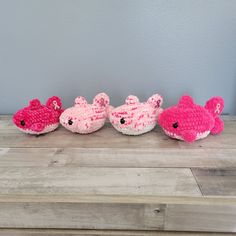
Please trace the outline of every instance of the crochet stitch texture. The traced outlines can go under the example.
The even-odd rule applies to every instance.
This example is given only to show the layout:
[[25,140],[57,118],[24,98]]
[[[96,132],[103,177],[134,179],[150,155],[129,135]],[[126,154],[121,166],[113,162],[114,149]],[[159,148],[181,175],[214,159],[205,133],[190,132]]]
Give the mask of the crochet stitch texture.
[[88,134],[96,131],[104,126],[106,119],[108,115],[109,103],[109,98],[107,94],[103,93],[98,93],[93,100],[93,104],[88,104],[85,98],[80,96],[75,99],[75,105],[72,107],[67,109],[61,114],[60,119],[60,123],[67,129],[72,132],[77,133],[84,134]]
[[161,104],[162,106],[163,98],[159,94],[155,94],[149,98],[146,102],[140,104],[138,97],[131,95],[126,98],[125,104],[110,110],[109,117],[111,123],[116,130],[124,134],[129,135],[139,135],[151,131],[155,126],[157,122],[157,117],[162,111]]
[[31,134],[35,134],[37,135],[50,132],[54,130],[58,127],[59,123],[59,118],[63,110],[62,109],[62,105],[61,100],[59,97],[53,96],[47,100],[46,105],[42,105],[38,99],[34,99],[29,102],[29,106],[23,108],[16,112],[13,117],[13,122],[17,127],[17,128],[23,132]]
[[219,116],[222,112],[224,107],[224,100],[220,97],[214,97],[207,101],[204,107],[199,105],[195,104],[193,100],[190,96],[182,96],[180,99],[178,104],[167,109],[158,117],[158,121],[159,125],[163,128],[164,132],[169,136],[176,139],[183,140],[187,142],[193,142],[196,140],[204,138],[210,133],[213,134],[218,134],[223,131],[224,127],[224,123]]

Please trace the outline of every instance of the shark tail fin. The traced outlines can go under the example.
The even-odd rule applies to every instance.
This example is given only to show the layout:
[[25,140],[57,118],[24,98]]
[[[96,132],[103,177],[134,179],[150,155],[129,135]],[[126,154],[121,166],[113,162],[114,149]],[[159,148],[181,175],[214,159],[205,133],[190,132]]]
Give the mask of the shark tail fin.
[[110,100],[108,95],[105,93],[100,93],[96,95],[93,100],[93,105],[95,105],[101,107],[105,107],[105,108],[109,107]]
[[56,111],[62,112],[63,111],[62,108],[62,103],[60,98],[56,96],[52,96],[54,97],[51,97],[47,100],[46,105],[47,107]]
[[224,122],[222,120],[219,116],[220,116],[224,108],[224,101],[222,97],[216,96],[218,97],[213,97],[209,100],[207,101],[205,105],[205,109],[207,109],[209,113],[211,113],[213,117],[215,120],[215,124],[211,131],[211,134],[218,134],[222,132],[224,128]]

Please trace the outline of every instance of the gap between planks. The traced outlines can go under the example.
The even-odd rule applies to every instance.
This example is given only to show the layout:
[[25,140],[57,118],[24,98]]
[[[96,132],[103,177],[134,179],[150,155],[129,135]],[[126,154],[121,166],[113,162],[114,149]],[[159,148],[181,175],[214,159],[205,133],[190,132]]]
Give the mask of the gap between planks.
[[129,195],[114,195],[116,194],[109,195],[105,195],[97,194],[99,195],[85,194],[87,195],[82,194],[78,195],[78,194],[42,194],[12,194],[0,194],[0,202],[3,203],[90,203],[113,204],[118,204],[122,203],[127,204],[161,204],[188,205],[195,205],[218,206],[216,205],[229,206],[236,205],[236,197],[210,196],[206,196],[202,197],[194,196],[191,197],[187,196],[165,196],[143,195],[135,195],[137,196]]
[[201,191],[202,197],[204,195],[202,191],[201,187],[198,181],[192,168],[190,168],[192,174],[198,186],[200,193]]
[[235,236],[235,234],[227,233],[207,233],[187,232],[168,232],[146,231],[138,231],[110,230],[76,230],[64,229],[58,230],[60,229],[9,229],[5,228],[7,229],[0,229],[0,236],[77,236],[81,235],[86,236]]

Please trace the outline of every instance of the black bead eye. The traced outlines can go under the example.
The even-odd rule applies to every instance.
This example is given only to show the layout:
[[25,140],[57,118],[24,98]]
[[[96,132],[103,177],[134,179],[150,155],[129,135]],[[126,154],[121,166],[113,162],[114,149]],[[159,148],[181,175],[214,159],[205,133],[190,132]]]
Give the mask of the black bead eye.
[[70,118],[70,120],[68,120],[68,124],[71,125],[73,124],[73,122]]
[[25,126],[25,121],[23,120],[20,122],[21,126]]
[[123,118],[121,118],[120,121],[121,124],[124,124],[125,123],[125,119]]
[[178,122],[177,122],[173,124],[173,128],[176,128],[174,129],[178,128]]

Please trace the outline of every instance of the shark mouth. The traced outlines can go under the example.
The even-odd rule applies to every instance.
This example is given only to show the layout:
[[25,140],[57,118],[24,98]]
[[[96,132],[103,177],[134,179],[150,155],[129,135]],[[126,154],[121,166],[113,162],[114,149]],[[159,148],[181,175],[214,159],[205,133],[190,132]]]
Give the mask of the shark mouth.
[[23,129],[18,127],[19,130],[25,133],[29,134],[38,135],[50,132],[56,129],[57,127],[58,129],[59,123],[57,123],[55,124],[47,125],[43,130],[39,132],[28,129]]
[[[181,136],[166,130],[167,129],[163,129],[166,134],[166,135],[170,136],[170,137],[175,139],[184,140]],[[208,136],[210,132],[211,131],[204,131],[206,132],[201,132],[197,133],[197,135],[195,140],[203,139],[204,138]]]

